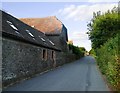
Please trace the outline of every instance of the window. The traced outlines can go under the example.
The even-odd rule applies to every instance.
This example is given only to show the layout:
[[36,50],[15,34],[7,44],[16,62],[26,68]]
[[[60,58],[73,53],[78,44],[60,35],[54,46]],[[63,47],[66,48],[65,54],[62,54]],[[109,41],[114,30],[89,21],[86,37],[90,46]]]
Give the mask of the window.
[[13,22],[7,21],[6,21],[14,30],[18,30],[17,27],[16,27],[11,23]]
[[45,60],[47,60],[47,50],[43,49],[42,59]]
[[26,30],[26,31],[30,36],[34,38],[34,35],[28,30]]
[[6,22],[11,25],[12,25],[12,22],[8,21]]
[[18,32],[18,28],[13,25],[12,22],[8,21],[6,21],[15,31],[16,29],[15,33],[19,35],[21,35],[19,31]]
[[45,42],[45,39],[43,38],[40,39],[44,42]]
[[54,46],[55,45],[52,41],[48,39],[49,42]]
[[51,41],[49,40],[52,45],[54,46],[55,44]]
[[52,58],[54,61],[55,57],[55,51],[52,51]]
[[37,37],[41,38],[42,41],[45,42],[45,39],[40,36]]

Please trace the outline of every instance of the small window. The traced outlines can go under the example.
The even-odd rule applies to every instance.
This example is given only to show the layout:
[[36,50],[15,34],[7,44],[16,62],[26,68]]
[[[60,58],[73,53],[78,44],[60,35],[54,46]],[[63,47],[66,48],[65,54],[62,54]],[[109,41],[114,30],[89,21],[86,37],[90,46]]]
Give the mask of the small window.
[[45,39],[43,38],[40,39],[44,42],[45,42]]
[[12,22],[8,21],[6,21],[14,30],[18,30],[18,28],[13,25]]
[[55,45],[52,41],[48,39],[49,42],[54,46]]
[[12,25],[12,22],[8,21],[6,22],[11,25]]
[[32,37],[34,37],[34,35],[28,30],[25,31]]
[[52,45],[54,46],[55,44],[51,41],[49,40]]
[[45,39],[40,36],[37,37],[41,38],[42,41],[45,42]]
[[43,60],[47,60],[47,50],[43,49],[43,53],[42,56]]
[[54,57],[54,51],[52,51],[52,60]]
[[55,51],[52,51],[51,58],[52,56],[52,60],[55,60]]

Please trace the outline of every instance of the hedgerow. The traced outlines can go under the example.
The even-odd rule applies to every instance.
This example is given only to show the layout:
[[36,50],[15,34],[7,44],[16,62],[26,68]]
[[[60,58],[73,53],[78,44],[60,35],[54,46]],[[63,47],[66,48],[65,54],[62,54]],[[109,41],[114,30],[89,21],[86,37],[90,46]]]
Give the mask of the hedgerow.
[[97,58],[98,66],[99,66],[101,71],[106,77],[108,81],[113,87],[115,90],[120,90],[120,62],[118,56],[120,56],[118,53],[119,46],[118,45],[118,34],[116,37],[111,39],[103,45],[101,46],[102,47],[96,50],[97,51],[96,56],[97,54]]

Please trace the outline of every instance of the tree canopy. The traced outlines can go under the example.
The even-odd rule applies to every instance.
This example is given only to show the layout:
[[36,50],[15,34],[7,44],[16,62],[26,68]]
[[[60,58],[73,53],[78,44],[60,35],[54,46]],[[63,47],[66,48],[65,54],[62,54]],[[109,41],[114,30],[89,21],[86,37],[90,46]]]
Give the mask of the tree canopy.
[[96,13],[94,11],[92,20],[88,23],[87,27],[88,26],[89,33],[88,31],[89,36],[89,40],[90,39],[92,43],[92,47],[95,49],[96,48],[100,48],[101,44],[102,45],[112,37],[114,37],[120,30],[120,20],[118,20],[118,9],[119,8],[115,7],[111,10],[109,10],[105,13],[104,14],[99,11]]

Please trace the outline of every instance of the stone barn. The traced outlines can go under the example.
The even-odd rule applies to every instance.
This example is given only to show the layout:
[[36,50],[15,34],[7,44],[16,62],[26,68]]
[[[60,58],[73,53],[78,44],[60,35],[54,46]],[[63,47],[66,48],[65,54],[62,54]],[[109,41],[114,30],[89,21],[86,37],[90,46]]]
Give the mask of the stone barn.
[[43,32],[46,36],[54,42],[58,48],[65,52],[68,52],[68,48],[67,43],[68,41],[67,30],[63,23],[59,20],[58,20],[56,16],[49,16],[51,17],[41,18],[21,18],[20,20],[29,25],[32,27],[33,27],[38,30]]
[[[18,19],[3,11],[1,11],[2,13],[2,81],[3,87],[11,84],[21,80],[27,78],[34,76],[34,75],[53,68],[57,66],[59,66],[76,59],[75,55],[71,54],[67,54],[63,52],[64,48],[57,44],[56,40],[60,43],[66,48],[67,34],[67,30],[62,23],[61,26],[64,29],[61,31],[59,31],[55,33],[55,31],[51,32],[47,32],[41,31],[30,26],[24,23]],[[58,20],[57,19],[52,17],[50,18],[52,22],[52,18]],[[53,37],[53,38],[50,37],[54,36]]]

